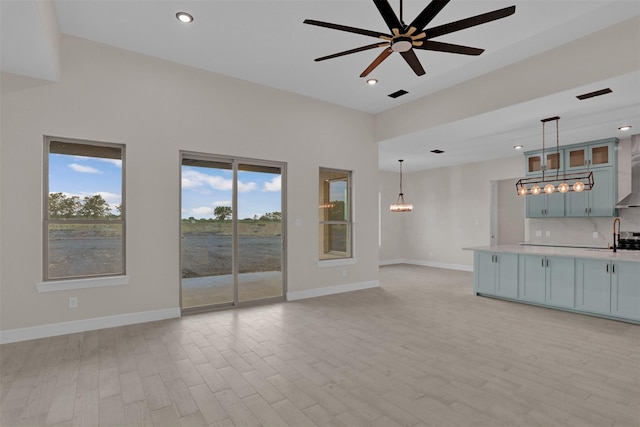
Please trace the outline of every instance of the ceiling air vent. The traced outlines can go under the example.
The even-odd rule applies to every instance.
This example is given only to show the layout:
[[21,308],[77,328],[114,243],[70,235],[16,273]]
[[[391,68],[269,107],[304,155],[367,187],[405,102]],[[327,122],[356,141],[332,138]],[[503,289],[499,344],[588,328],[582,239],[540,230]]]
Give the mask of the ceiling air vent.
[[609,88],[605,88],[600,90],[580,95],[576,96],[579,100],[584,100],[590,98],[607,94],[612,92],[613,91]]
[[431,150],[432,153],[436,154],[440,154],[444,153],[444,151],[439,149],[434,149],[436,150]]
[[389,97],[393,98],[397,98],[404,95],[408,93],[407,91],[403,90],[399,90],[395,92],[388,95]]

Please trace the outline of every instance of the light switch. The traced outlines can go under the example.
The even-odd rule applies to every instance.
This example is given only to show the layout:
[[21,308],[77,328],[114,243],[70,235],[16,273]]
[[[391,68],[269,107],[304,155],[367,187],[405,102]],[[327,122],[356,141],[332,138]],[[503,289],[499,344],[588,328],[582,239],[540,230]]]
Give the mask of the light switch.
[[537,238],[538,237],[541,237],[542,235],[542,231],[540,230],[536,230],[535,234]]
[[594,240],[596,238],[598,238],[598,232],[596,231],[593,232],[593,236]]

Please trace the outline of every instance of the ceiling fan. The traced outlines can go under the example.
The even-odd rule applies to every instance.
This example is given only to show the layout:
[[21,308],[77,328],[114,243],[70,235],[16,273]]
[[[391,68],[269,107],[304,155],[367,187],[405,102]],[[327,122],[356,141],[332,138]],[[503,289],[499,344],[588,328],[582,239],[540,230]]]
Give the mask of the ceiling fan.
[[320,21],[307,19],[303,23],[378,38],[384,41],[317,58],[315,62],[322,61],[381,47],[385,48],[359,76],[364,78],[394,52],[399,52],[418,77],[426,73],[413,49],[436,51],[468,55],[479,55],[485,50],[483,49],[430,40],[437,37],[506,17],[515,13],[515,5],[434,27],[424,29],[451,0],[432,0],[408,26],[403,22],[402,15],[403,2],[400,0],[400,17],[397,16],[387,0],[373,0],[388,27],[392,34],[388,34],[374,31]]

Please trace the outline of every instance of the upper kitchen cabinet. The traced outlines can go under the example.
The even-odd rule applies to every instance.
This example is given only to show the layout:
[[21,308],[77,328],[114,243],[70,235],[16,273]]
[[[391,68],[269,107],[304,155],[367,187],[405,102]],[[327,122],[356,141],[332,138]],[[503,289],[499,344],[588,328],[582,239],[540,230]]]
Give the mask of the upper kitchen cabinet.
[[569,173],[572,171],[590,168],[613,166],[614,164],[615,147],[618,141],[615,137],[609,139],[601,140],[577,145],[569,148],[565,148],[565,164],[564,166],[565,172]]
[[564,158],[562,149],[558,152],[547,150],[543,153],[541,150],[525,153],[526,169],[526,176],[541,174],[544,170],[548,173],[562,172]]

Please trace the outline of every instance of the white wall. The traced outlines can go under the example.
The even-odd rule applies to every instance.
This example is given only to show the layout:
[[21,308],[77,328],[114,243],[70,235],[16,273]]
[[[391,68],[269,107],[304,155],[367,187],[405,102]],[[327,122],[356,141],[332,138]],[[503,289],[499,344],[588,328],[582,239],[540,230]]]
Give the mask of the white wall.
[[[179,150],[280,161],[288,163],[288,291],[299,292],[347,284],[378,283],[377,218],[378,191],[377,147],[373,142],[373,116],[311,99],[67,36],[61,42],[61,78],[58,84],[6,74],[2,75],[0,170],[2,201],[0,211],[2,238],[0,246],[0,332],[63,322],[177,308],[179,304]],[[35,284],[42,280],[42,187],[43,135],[49,135],[126,144],[127,240],[127,270],[131,284],[124,286],[43,293],[37,293]],[[317,194],[319,166],[353,170],[356,264],[330,268],[317,268],[318,205]],[[66,303],[71,295],[79,297],[79,308],[69,310]]]
[[[410,213],[390,213],[385,216],[398,215],[402,218],[391,225],[384,226],[384,215],[382,234],[381,263],[386,263],[392,259],[425,265],[468,270],[472,268],[473,256],[471,252],[461,250],[465,247],[489,245],[490,240],[491,181],[513,178],[524,172],[524,161],[522,156],[507,158],[412,173],[404,174],[403,187],[406,201],[414,204],[414,210]],[[398,174],[380,173],[383,200],[395,200],[398,190]]]

